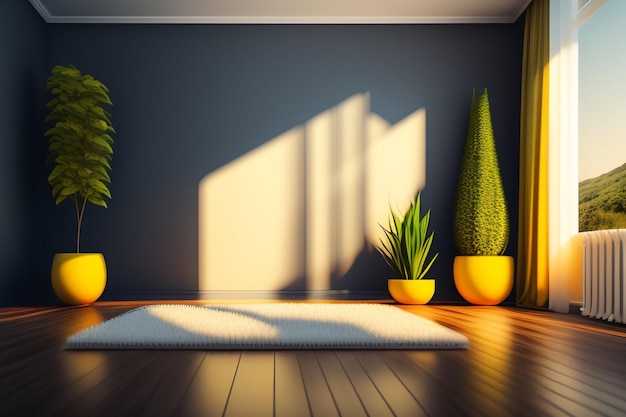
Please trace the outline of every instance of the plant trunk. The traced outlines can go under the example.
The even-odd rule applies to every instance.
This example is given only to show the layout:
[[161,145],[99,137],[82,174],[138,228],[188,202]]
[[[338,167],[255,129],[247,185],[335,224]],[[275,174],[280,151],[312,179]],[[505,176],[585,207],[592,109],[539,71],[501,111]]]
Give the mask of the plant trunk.
[[78,196],[74,194],[74,201],[76,210],[77,220],[77,230],[76,249],[76,253],[80,253],[80,241],[82,222],[86,206],[87,200],[88,199],[84,198],[81,203]]

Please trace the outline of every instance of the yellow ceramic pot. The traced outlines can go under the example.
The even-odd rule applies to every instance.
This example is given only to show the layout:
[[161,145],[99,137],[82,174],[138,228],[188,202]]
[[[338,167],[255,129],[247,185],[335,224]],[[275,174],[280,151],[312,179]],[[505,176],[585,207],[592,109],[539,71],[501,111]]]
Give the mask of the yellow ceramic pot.
[[104,257],[101,253],[59,253],[54,256],[52,265],[51,276],[52,285],[55,292],[59,299],[66,304],[71,305],[82,305],[91,304],[99,298],[105,289],[106,281],[106,265]]
[[458,291],[463,298],[470,303],[480,305],[495,305],[499,304],[507,298],[512,291],[514,280],[514,261],[512,257],[508,256],[457,256],[454,260],[453,272],[455,285]]
[[435,279],[429,279],[411,280],[403,279],[388,279],[388,290],[391,295],[398,303],[407,304],[427,304],[433,297],[435,290]]

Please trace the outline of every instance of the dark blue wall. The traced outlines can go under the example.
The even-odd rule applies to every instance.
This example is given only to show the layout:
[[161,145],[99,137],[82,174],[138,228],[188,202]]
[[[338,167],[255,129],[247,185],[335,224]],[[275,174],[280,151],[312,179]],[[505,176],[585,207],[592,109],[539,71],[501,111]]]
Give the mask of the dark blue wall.
[[2,0],[0,4],[0,144],[1,150],[0,155],[0,305],[16,302],[33,303],[48,299],[50,294],[49,269],[51,259],[43,258],[45,239],[42,220],[42,193],[48,192],[43,166],[45,159],[45,140],[41,135],[43,109],[42,104],[43,95],[42,82],[45,77],[43,57],[43,39],[45,23],[29,3],[21,0]]
[[[423,197],[432,210],[432,227],[436,231],[435,250],[441,253],[432,273],[437,279],[437,300],[458,300],[452,278],[453,243],[451,221],[456,179],[466,132],[472,89],[488,88],[506,192],[510,202],[513,233],[508,253],[516,254],[516,238],[519,123],[523,22],[507,25],[63,25],[44,25],[45,40],[34,39],[25,52],[10,52],[36,62],[38,51],[43,51],[44,64],[34,67],[31,84],[10,87],[30,94],[41,108],[47,98],[39,93],[52,65],[71,63],[104,82],[111,90],[113,122],[117,130],[111,189],[114,197],[108,210],[89,206],[83,231],[83,251],[104,251],[109,269],[108,293],[198,290],[198,183],[204,176],[254,148],[357,93],[371,93],[371,110],[393,124],[422,107],[427,111],[427,185]],[[52,253],[73,250],[75,220],[70,207],[54,207],[44,178],[40,178],[39,160],[30,160],[12,168],[11,174],[35,172],[44,186],[30,184],[36,195],[27,201],[21,181],[11,195],[18,201],[3,202],[0,224],[10,226],[10,217],[34,199],[46,199],[41,217],[46,224],[37,237],[41,242],[35,268],[48,270]],[[338,289],[384,291],[389,272],[377,253],[364,253]],[[29,126],[31,153],[45,153],[45,145],[35,140],[44,128]],[[14,117],[24,122],[36,108],[15,109],[10,101]],[[6,245],[24,241],[17,230],[1,242]],[[33,11],[25,14],[22,7],[12,15],[31,23]],[[11,156],[25,151],[16,139],[11,139]],[[2,177],[0,185],[14,189],[16,180]],[[5,285],[15,285],[15,277],[2,278]],[[0,258],[2,271],[7,270],[5,258]],[[16,134],[26,126],[15,126]]]

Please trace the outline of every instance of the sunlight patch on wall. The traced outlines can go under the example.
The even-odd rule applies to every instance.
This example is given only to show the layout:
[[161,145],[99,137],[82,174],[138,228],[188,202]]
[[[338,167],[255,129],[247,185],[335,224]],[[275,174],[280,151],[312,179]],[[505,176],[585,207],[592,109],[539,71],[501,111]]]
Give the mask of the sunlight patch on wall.
[[425,109],[420,109],[391,127],[384,119],[375,114],[370,114],[368,120],[368,142],[367,165],[368,184],[367,188],[366,211],[367,238],[370,243],[377,244],[384,235],[379,225],[387,225],[390,207],[397,212],[405,212],[410,205],[411,199],[416,196],[417,191],[424,188],[426,184],[426,114]]
[[368,96],[357,95],[350,98],[339,105],[311,119],[306,125],[307,177],[307,213],[306,220],[307,246],[307,290],[322,290],[330,288],[332,275],[340,276],[346,273],[364,246],[364,154],[365,150],[364,121],[369,111]]
[[425,185],[425,111],[421,108],[393,126],[369,111],[369,94],[358,94],[323,112],[203,178],[199,186],[199,291],[237,291],[324,290],[331,289],[333,279],[339,279],[349,271],[360,253],[371,248],[380,238],[380,224],[386,224],[389,206],[402,210],[406,209],[417,191]]
[[199,212],[199,256],[200,290],[225,290],[236,289],[259,290],[270,288],[277,289],[289,285],[292,279],[302,274],[303,266],[304,235],[301,230],[304,197],[303,168],[303,128],[294,128],[269,142],[212,173],[203,179],[200,185]]

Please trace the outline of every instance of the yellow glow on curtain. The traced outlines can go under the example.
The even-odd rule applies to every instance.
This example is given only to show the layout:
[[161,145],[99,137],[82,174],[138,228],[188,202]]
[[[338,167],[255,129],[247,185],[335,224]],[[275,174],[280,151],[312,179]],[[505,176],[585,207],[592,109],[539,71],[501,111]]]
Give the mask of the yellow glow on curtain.
[[518,254],[516,291],[517,305],[532,307],[547,307],[549,290],[548,282],[549,278],[548,189],[548,167],[549,65],[549,0],[533,0],[526,11],[523,58],[520,140],[520,169]]

